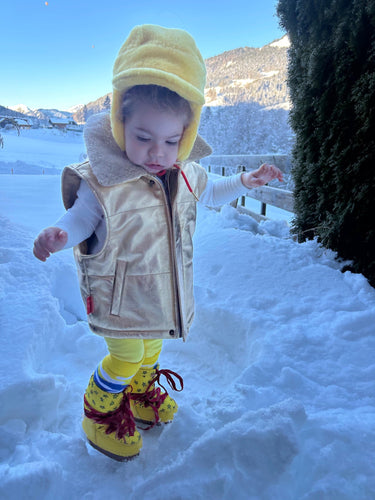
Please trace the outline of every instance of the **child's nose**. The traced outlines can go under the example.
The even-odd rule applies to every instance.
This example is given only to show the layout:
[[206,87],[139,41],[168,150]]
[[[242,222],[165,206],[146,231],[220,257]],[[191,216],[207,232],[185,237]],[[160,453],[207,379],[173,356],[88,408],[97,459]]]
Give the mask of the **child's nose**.
[[152,146],[150,151],[152,155],[159,157],[163,155],[163,150],[162,145],[158,143],[154,143]]

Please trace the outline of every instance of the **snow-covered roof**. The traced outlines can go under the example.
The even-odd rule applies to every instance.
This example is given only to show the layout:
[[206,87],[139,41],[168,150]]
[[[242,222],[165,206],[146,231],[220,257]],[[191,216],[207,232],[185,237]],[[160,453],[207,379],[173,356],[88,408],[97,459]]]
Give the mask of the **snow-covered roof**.
[[65,118],[50,117],[49,120],[52,124],[65,124],[67,125],[73,121]]
[[14,118],[14,119],[18,125],[21,125],[30,124],[29,120],[22,118]]

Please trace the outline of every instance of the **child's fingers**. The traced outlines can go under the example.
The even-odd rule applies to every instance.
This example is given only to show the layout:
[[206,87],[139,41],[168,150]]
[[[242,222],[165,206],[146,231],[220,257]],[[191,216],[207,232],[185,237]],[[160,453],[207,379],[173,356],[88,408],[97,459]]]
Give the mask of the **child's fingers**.
[[277,178],[281,183],[283,180],[283,175],[281,171],[276,166],[267,164],[263,164],[256,170],[243,175],[244,183],[248,188],[254,187],[260,187],[266,184],[272,180]]
[[67,240],[67,233],[64,231],[57,228],[52,228],[51,230],[47,230],[41,239],[42,244],[48,252],[53,253],[61,249],[65,244]]
[[274,166],[273,165],[272,172],[273,178],[277,178],[279,181],[283,181],[283,175],[280,169]]
[[56,237],[48,231],[43,232],[38,236],[34,242],[33,252],[35,256],[40,260],[44,262],[50,255],[53,252],[56,245]]
[[45,238],[40,241],[41,247],[43,249],[49,253],[52,253],[56,244],[55,239],[54,237],[51,237],[51,235],[47,235]]
[[260,168],[262,173],[268,181],[277,178],[281,183],[283,180],[283,175],[279,168],[275,167],[277,166],[267,164],[263,164]]
[[34,241],[33,253],[35,257],[44,262],[46,261],[50,254],[50,252],[46,250],[46,248],[42,245],[40,243],[39,239],[38,239]]

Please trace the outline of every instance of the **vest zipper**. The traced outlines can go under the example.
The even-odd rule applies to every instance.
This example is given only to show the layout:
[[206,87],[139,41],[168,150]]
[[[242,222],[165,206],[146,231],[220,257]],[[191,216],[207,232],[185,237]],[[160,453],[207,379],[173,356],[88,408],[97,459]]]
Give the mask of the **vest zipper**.
[[[161,179],[156,176],[152,179],[160,184],[163,194],[165,198],[168,215],[167,217],[169,233],[171,236],[170,240],[170,244],[173,262],[173,279],[175,292],[176,304],[176,313],[179,332],[179,337],[185,338],[183,320],[181,298],[180,287],[178,278],[179,274],[179,270],[177,265],[176,248],[175,242],[174,219],[172,205],[170,198],[170,191]],[[167,172],[165,178],[166,184],[169,180],[169,172]],[[182,268],[180,272],[183,272]]]

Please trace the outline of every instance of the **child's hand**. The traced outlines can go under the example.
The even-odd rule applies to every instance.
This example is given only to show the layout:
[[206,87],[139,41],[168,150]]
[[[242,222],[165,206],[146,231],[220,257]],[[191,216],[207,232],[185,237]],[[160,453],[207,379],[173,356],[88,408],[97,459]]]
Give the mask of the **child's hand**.
[[51,254],[60,250],[64,247],[66,243],[68,238],[68,234],[64,231],[59,228],[55,227],[50,227],[43,230],[38,236],[34,242],[34,246],[33,251],[35,257],[44,262]]
[[274,179],[278,179],[281,183],[283,180],[283,174],[276,166],[267,164],[262,164],[257,170],[250,172],[242,174],[241,180],[245,187],[250,188],[254,188],[262,186]]

